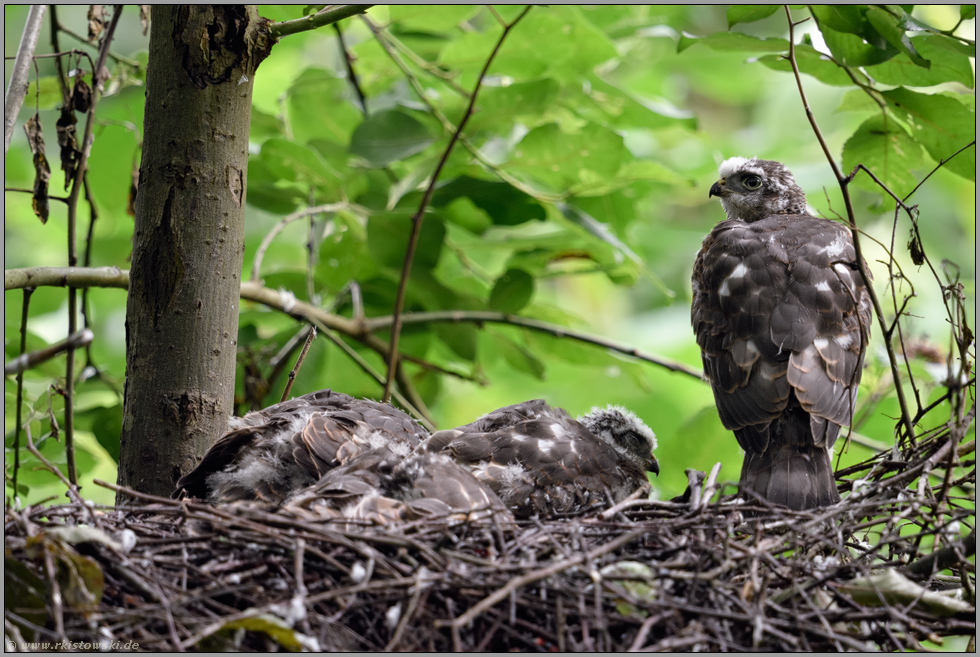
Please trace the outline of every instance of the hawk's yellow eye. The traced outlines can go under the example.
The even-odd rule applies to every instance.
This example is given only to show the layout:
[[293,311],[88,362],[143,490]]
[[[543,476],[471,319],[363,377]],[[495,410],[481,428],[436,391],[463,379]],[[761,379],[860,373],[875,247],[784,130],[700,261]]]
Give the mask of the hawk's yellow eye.
[[760,188],[762,184],[762,180],[759,176],[751,175],[746,177],[744,181],[744,185],[747,189],[754,190]]

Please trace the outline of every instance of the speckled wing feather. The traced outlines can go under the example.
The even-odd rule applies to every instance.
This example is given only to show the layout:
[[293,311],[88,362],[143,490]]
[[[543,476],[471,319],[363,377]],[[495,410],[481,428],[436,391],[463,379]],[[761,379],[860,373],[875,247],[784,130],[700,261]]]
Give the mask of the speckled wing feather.
[[390,405],[356,398],[329,390],[322,390],[229,421],[230,430],[216,441],[196,468],[178,481],[176,495],[184,491],[191,497],[205,498],[214,503],[256,499],[278,506],[294,491],[315,482],[332,469],[365,451],[386,446],[405,456],[429,434],[406,414]]
[[827,452],[836,439],[841,426],[848,425],[853,412],[870,325],[870,298],[862,283],[849,230],[834,222],[805,215],[775,215],[750,223],[734,219],[719,223],[704,241],[694,267],[692,320],[707,377],[711,381],[721,421],[734,432],[746,455],[741,482],[771,500],[799,508],[831,503],[838,499]]
[[551,408],[541,399],[499,409],[468,425],[433,433],[426,443],[426,450],[448,454],[491,488],[518,517],[544,516],[574,512],[596,504],[605,504],[610,497],[617,502],[647,482],[646,474],[639,466],[617,454],[613,448],[600,440],[560,408]]
[[304,510],[322,518],[334,518],[369,524],[385,524],[428,517],[446,517],[456,520],[483,521],[495,516],[500,521],[510,521],[512,517],[498,496],[469,472],[446,456],[422,451],[405,457],[394,454],[386,446],[363,452],[330,472],[313,485],[296,493],[286,504],[286,510]]

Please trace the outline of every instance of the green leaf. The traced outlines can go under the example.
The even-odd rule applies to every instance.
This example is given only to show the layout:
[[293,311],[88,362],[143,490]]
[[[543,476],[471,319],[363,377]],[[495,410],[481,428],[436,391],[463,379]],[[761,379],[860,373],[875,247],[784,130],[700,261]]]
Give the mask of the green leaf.
[[866,30],[864,15],[866,7],[851,5],[817,5],[810,8],[817,21],[821,26],[821,31],[826,27],[838,32],[843,32],[861,36]]
[[559,204],[558,207],[571,222],[583,228],[589,233],[614,247],[618,253],[624,255],[635,263],[642,266],[643,262],[641,258],[612,232],[608,226],[577,207],[566,204]]
[[482,8],[477,5],[433,5],[388,5],[390,21],[393,27],[400,31],[414,31],[434,33],[450,32],[475,15]]
[[433,325],[436,335],[443,342],[457,355],[467,361],[475,361],[478,351],[478,343],[479,331],[475,325],[468,323],[452,324],[440,322]]
[[265,112],[253,106],[251,112],[251,118],[249,132],[249,137],[251,141],[260,143],[272,137],[282,137],[285,133],[283,123],[280,118]]
[[516,120],[531,124],[548,118],[555,103],[561,88],[558,82],[550,77],[523,82],[518,82],[504,86],[485,86],[480,93],[476,111],[467,125],[467,131],[496,128],[501,132],[508,131]]
[[[933,159],[937,161],[948,158],[975,139],[975,113],[954,97],[943,95],[932,95],[919,93],[903,88],[882,92],[887,101],[906,116],[912,129],[912,136],[925,147]],[[975,180],[975,147],[962,153],[945,164],[946,168],[969,180]]]
[[780,5],[731,5],[727,11],[727,18],[729,29],[737,24],[757,21],[765,18],[771,15],[780,9]]
[[[384,266],[400,270],[404,261],[411,229],[411,219],[406,213],[391,213],[369,217],[367,229],[367,240],[368,250],[377,262]],[[443,246],[446,229],[442,221],[428,214],[422,223],[412,268],[430,269],[436,266]]]
[[305,194],[295,185],[281,185],[279,174],[273,171],[267,162],[260,156],[253,156],[248,158],[248,183],[246,197],[246,202],[252,206],[274,214],[288,214],[295,210],[300,203],[305,201]]
[[[801,72],[810,75],[824,83],[837,86],[852,86],[853,82],[846,72],[828,56],[807,45],[797,45],[794,50],[798,66]],[[759,61],[770,69],[788,72],[793,71],[788,59],[781,55],[766,55],[759,58]]]
[[964,4],[960,6],[960,14],[961,20],[970,20],[976,17],[976,4]]
[[355,106],[350,84],[332,73],[319,69],[312,68],[303,71],[286,92],[287,110],[294,139],[301,144],[315,138],[328,138],[333,141],[347,144],[354,127],[360,122],[363,116],[359,109]]
[[863,112],[880,111],[880,107],[869,95],[864,89],[855,89],[845,93],[836,111],[839,112]]
[[350,281],[370,279],[378,273],[378,264],[372,256],[365,241],[366,236],[357,224],[357,220],[346,221],[338,215],[334,219],[334,228],[324,239],[320,246],[318,262],[316,268],[316,278],[332,291],[338,291]]
[[534,198],[505,182],[484,180],[466,176],[462,176],[439,186],[432,199],[432,207],[443,207],[461,197],[467,197],[490,217],[494,224],[511,226],[531,221],[543,221],[546,217],[545,210]]
[[36,106],[39,111],[52,110],[61,106],[63,102],[63,98],[60,86],[56,76],[43,76],[35,80],[29,82],[27,93],[24,98],[24,107],[33,109]]
[[410,115],[399,110],[392,109],[379,112],[368,117],[355,130],[351,139],[350,152],[363,158],[373,167],[382,168],[393,162],[401,160],[424,150],[433,142],[433,138],[425,125]]
[[545,367],[544,363],[523,346],[508,338],[494,331],[492,335],[496,352],[502,355],[507,363],[517,370],[525,373],[539,380],[545,380]]
[[283,138],[271,138],[262,145],[261,158],[273,174],[285,181],[302,183],[338,192],[342,178],[341,174],[330,166],[319,153],[308,147]]
[[511,173],[522,178],[526,177],[553,189],[560,190],[582,179],[582,170],[589,170],[601,176],[614,176],[627,153],[620,135],[602,126],[594,124],[587,125],[575,134],[566,134],[554,123],[534,129],[527,134],[514,150],[513,159],[503,166]]
[[[895,120],[877,115],[865,121],[844,145],[842,158],[844,169],[850,171],[859,163],[864,164],[898,196],[903,197],[913,189],[917,181],[911,170],[921,165],[921,148]],[[865,173],[859,172],[854,183],[868,190],[884,193]]]
[[724,51],[765,52],[787,52],[789,48],[789,41],[779,38],[761,38],[734,32],[718,32],[703,37],[699,37],[685,33],[681,35],[678,44],[677,51],[681,52],[694,45],[703,45],[715,50]]
[[508,269],[495,283],[490,294],[488,305],[491,310],[508,314],[515,314],[525,307],[532,297],[534,292],[534,280],[532,276],[522,269]]
[[928,69],[931,63],[918,53],[903,28],[899,26],[899,19],[879,7],[871,7],[866,14],[867,19],[874,28],[891,46],[905,54],[915,65]]
[[455,199],[444,208],[443,215],[447,221],[462,227],[476,235],[482,235],[493,225],[493,221],[485,211],[474,204],[472,200],[466,197],[461,197]]
[[961,53],[952,40],[944,36],[925,35],[911,38],[912,42],[920,54],[932,63],[928,69],[917,65],[905,58],[894,58],[881,64],[867,68],[867,73],[878,82],[891,85],[903,85],[921,87],[931,86],[951,81],[957,81],[970,88],[974,88],[974,75],[970,57]]
[[[616,48],[605,34],[584,18],[579,7],[568,5],[554,5],[543,11],[532,10],[518,27],[520,38],[508,39],[497,55],[490,70],[491,75],[505,75],[516,82],[549,77],[562,81],[576,80],[598,65],[617,57]],[[490,29],[485,32],[471,32],[451,41],[440,55],[440,63],[449,69],[464,71],[460,83],[468,89],[475,83],[476,77],[499,38],[500,29]]]

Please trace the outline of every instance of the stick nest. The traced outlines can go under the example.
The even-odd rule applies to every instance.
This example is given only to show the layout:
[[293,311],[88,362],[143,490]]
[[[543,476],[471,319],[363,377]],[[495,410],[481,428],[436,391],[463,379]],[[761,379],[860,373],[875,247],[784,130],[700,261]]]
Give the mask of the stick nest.
[[11,646],[26,650],[30,641],[76,642],[73,647],[152,650],[291,650],[526,651],[699,650],[853,651],[922,649],[922,641],[975,643],[975,445],[945,429],[900,452],[897,448],[839,474],[846,497],[838,506],[809,512],[770,508],[761,502],[735,502],[711,476],[689,471],[691,483],[681,501],[628,500],[612,508],[575,517],[490,525],[432,519],[394,526],[366,527],[311,522],[249,505],[219,507],[161,499],[120,489],[136,501],[129,507],[97,508],[78,499],[71,505],[5,510],[5,634]]

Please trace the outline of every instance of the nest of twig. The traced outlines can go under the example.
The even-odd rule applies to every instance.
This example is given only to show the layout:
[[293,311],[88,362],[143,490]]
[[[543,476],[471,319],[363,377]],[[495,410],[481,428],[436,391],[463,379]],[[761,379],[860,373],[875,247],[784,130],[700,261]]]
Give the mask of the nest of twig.
[[900,453],[884,453],[851,470],[843,489],[852,491],[838,506],[813,512],[794,512],[723,496],[713,477],[694,472],[684,501],[659,502],[638,498],[591,515],[502,526],[428,519],[409,524],[363,528],[298,520],[249,505],[222,507],[138,496],[146,505],[100,510],[83,503],[5,511],[6,582],[5,633],[11,647],[29,650],[31,641],[54,646],[151,650],[495,650],[908,650],[952,636],[975,642],[975,447],[943,431]]

